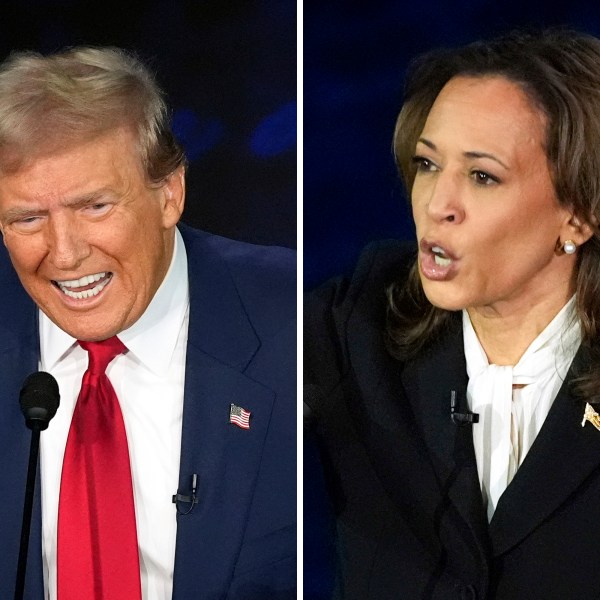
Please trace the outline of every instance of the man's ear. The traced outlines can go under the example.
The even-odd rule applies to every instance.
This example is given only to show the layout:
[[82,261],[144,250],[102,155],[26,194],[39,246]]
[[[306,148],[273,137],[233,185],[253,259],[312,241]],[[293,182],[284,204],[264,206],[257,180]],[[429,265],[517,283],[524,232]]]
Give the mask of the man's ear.
[[174,227],[180,219],[185,205],[185,170],[184,166],[180,166],[167,176],[160,189],[162,194],[163,212],[163,226],[167,229]]

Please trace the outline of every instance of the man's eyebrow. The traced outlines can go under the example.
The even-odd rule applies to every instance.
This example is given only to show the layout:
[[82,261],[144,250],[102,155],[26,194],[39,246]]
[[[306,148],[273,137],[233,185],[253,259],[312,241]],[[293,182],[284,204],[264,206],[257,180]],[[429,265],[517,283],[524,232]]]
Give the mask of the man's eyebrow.
[[104,199],[108,199],[110,196],[114,196],[114,192],[109,188],[102,188],[92,192],[74,197],[65,201],[61,204],[66,207],[75,208],[90,205]]
[[[480,158],[487,158],[495,161],[507,170],[510,168],[501,160],[493,154],[485,152],[479,151],[467,151],[462,154],[467,158],[475,159]],[[425,138],[419,138],[418,142],[423,144],[436,152],[438,150],[436,145],[431,141]]]
[[[94,204],[104,199],[114,196],[114,192],[109,188],[101,188],[101,189],[66,200],[60,205],[70,208],[78,208]],[[47,215],[49,211],[47,209],[25,206],[20,207],[16,206],[8,209],[1,215],[3,220],[8,222],[30,217],[35,216],[43,216]]]
[[44,215],[49,212],[46,210],[32,208],[20,207],[15,207],[9,209],[2,213],[1,217],[3,221],[9,222],[33,216],[40,215]]

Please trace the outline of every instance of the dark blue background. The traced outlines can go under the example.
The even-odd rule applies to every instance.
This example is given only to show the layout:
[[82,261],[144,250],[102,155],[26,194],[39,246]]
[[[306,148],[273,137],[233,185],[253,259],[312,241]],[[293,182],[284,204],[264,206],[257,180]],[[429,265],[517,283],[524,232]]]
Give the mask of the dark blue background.
[[174,127],[186,149],[189,160],[187,203],[184,218],[189,224],[230,237],[260,243],[296,246],[296,3],[292,0],[107,0],[100,2],[85,0],[9,0],[2,3],[0,11],[0,60],[14,49],[29,49],[47,53],[72,45],[113,45],[136,51],[141,58],[150,63],[167,95],[174,112]]
[[[583,0],[435,0],[431,1],[375,0],[368,2],[347,2],[340,0],[306,0],[304,14],[304,272],[306,288],[310,288],[333,275],[350,272],[361,248],[370,240],[392,237],[407,239],[415,236],[406,200],[396,173],[391,148],[395,120],[401,105],[405,70],[410,60],[420,53],[439,46],[456,46],[518,27],[565,25],[600,36],[600,4]],[[333,552],[330,520],[315,445],[309,437],[305,444],[304,522],[305,598],[313,600],[329,597],[332,581]]]

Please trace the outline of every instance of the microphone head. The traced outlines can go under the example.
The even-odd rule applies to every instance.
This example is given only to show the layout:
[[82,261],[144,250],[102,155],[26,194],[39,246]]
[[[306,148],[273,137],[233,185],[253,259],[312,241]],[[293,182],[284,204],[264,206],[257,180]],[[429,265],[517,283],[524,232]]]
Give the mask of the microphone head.
[[32,374],[27,377],[23,383],[20,393],[20,403],[21,409],[26,420],[27,427],[31,429],[45,430],[48,426],[49,422],[54,416],[59,406],[60,399],[59,388],[55,378],[48,373],[40,371]]

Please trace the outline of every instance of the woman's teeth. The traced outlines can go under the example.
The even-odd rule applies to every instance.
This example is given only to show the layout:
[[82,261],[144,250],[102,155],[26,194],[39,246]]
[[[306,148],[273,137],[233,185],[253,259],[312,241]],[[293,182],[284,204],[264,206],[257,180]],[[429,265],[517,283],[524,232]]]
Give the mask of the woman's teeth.
[[453,259],[446,257],[444,250],[441,248],[436,246],[431,248],[432,253],[434,254],[434,258],[435,264],[439,266],[446,267],[450,265]]

